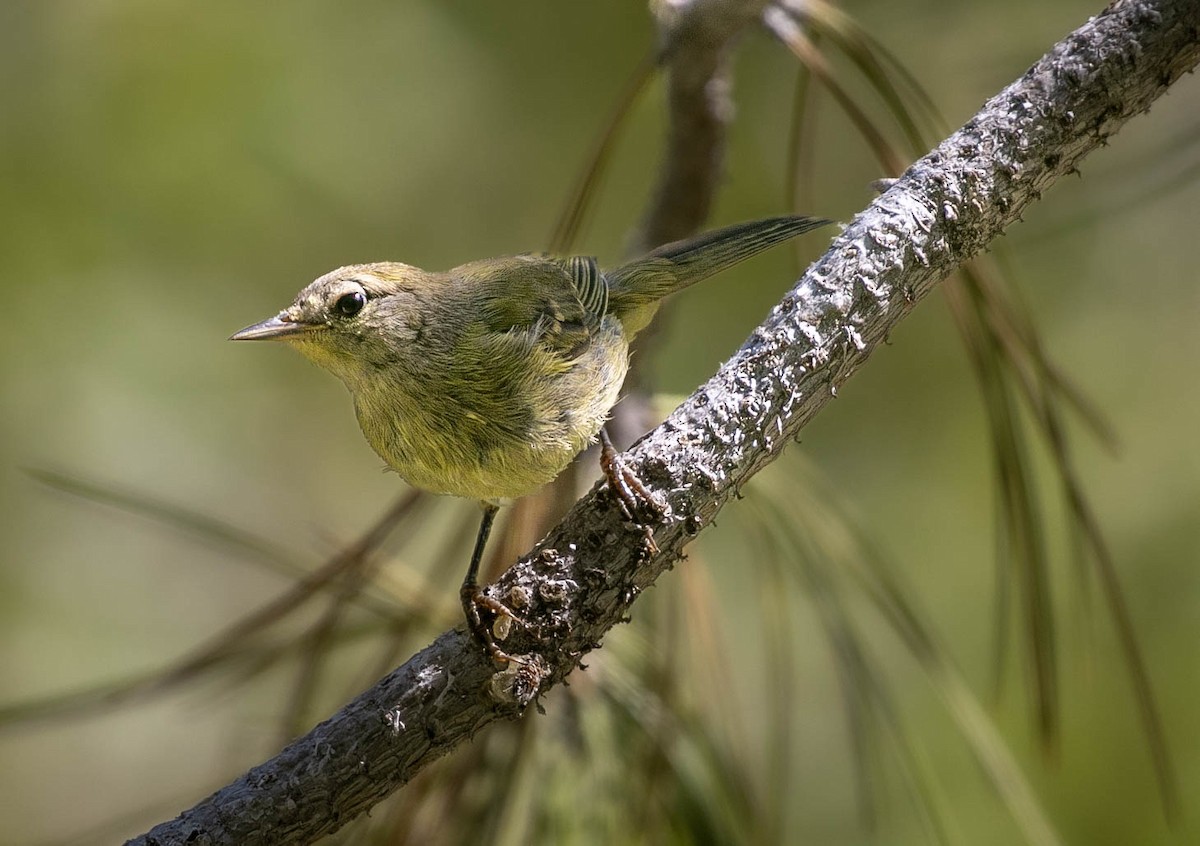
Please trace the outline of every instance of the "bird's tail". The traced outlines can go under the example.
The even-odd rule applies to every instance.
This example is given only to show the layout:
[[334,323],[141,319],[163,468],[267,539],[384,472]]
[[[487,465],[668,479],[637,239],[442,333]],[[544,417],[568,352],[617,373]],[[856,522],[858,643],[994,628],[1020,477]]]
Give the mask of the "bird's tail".
[[630,335],[641,329],[653,315],[653,306],[664,297],[719,272],[756,254],[801,234],[828,224],[829,220],[800,216],[783,216],[745,222],[704,233],[694,238],[663,245],[642,257],[605,274],[609,289],[609,311],[621,319]]

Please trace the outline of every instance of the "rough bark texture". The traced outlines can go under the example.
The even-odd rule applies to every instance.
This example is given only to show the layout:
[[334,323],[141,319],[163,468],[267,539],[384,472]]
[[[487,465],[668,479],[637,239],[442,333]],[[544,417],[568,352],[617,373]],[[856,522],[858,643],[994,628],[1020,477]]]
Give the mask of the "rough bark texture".
[[671,515],[654,528],[659,554],[644,557],[640,535],[623,524],[605,490],[593,490],[537,549],[512,569],[489,591],[520,611],[541,634],[514,633],[504,648],[530,655],[530,664],[498,672],[462,631],[450,631],[309,734],[175,819],[130,842],[138,844],[306,844],[341,827],[492,721],[517,717],[532,700],[563,679],[612,626],[624,619],[637,595],[680,558],[681,550],[750,476],[772,459],[828,401],[902,318],[953,269],[986,247],[1053,183],[1200,60],[1200,0],[1131,0],[1115,4],[1060,42],[1024,76],[992,100],[962,129],[921,160],[851,223],[720,372],[627,454],[627,461],[671,505]]

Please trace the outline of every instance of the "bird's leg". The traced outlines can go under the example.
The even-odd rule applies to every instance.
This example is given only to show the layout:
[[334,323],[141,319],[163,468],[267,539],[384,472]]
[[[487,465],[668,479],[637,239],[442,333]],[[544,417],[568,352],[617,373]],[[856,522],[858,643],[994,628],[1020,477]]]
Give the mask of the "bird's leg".
[[600,432],[600,465],[611,491],[626,520],[641,530],[644,538],[644,550],[649,555],[657,554],[658,550],[650,523],[660,521],[668,512],[668,506],[650,491],[619,456],[606,430],[602,428]]
[[490,626],[485,623],[480,614],[480,607],[485,608],[495,617],[507,617],[518,623],[522,623],[512,611],[498,601],[484,594],[477,581],[483,553],[498,509],[497,505],[484,502],[483,507],[484,511],[467,573],[460,588],[460,598],[470,633],[480,642],[494,659],[506,663],[520,661],[502,650],[496,643]]

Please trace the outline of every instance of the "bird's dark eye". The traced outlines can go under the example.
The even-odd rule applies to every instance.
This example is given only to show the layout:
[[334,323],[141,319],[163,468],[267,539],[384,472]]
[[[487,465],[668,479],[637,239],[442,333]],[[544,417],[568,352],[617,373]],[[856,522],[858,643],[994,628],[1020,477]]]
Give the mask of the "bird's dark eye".
[[338,313],[347,317],[351,317],[357,314],[362,310],[366,303],[366,297],[364,293],[360,291],[356,291],[342,295],[336,300],[335,307]]

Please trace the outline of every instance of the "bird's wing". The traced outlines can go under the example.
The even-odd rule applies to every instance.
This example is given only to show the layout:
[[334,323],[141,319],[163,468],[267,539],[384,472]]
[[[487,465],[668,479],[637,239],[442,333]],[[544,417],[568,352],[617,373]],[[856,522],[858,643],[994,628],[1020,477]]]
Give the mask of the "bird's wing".
[[594,329],[607,311],[608,303],[608,285],[594,257],[586,256],[576,256],[567,258],[550,259],[566,271],[575,298],[583,312],[583,322]]
[[594,257],[561,258],[544,256],[524,255],[480,263],[480,268],[470,268],[465,276],[472,277],[480,298],[480,313],[489,331],[522,335],[567,357],[573,357],[583,350],[598,327],[607,307],[608,288]]

